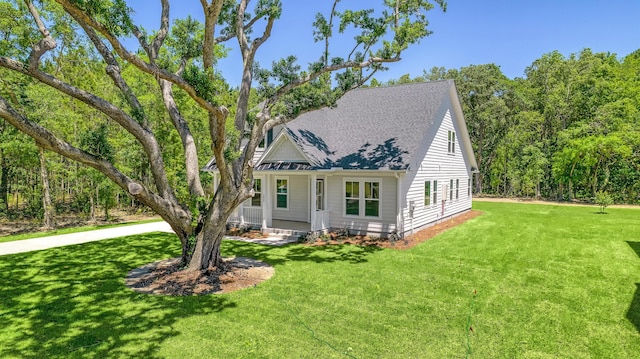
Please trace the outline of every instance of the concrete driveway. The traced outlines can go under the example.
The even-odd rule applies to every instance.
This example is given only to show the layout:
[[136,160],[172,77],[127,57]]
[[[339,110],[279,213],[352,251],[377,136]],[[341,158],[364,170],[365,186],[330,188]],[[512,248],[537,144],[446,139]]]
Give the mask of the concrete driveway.
[[116,227],[114,228],[102,229],[82,232],[22,240],[0,243],[0,255],[6,255],[25,252],[47,249],[51,248],[84,243],[106,239],[147,233],[152,232],[165,232],[174,233],[168,223],[160,221],[149,223]]

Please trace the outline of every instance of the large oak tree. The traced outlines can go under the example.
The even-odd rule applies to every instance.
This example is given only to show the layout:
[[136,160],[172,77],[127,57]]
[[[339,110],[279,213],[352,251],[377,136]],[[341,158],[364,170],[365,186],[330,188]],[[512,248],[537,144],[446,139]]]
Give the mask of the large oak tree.
[[[220,246],[227,218],[238,205],[253,195],[253,155],[264,134],[275,126],[292,120],[302,113],[333,104],[344,93],[362,85],[387,64],[399,61],[402,52],[428,35],[426,12],[437,7],[447,9],[444,0],[383,0],[371,8],[352,8],[364,2],[330,1],[313,3],[320,11],[309,28],[319,46],[318,59],[303,70],[293,55],[274,62],[270,68],[258,66],[256,56],[261,48],[266,46],[284,9],[280,0],[200,0],[203,24],[191,18],[170,22],[170,0],[159,0],[156,6],[161,7],[160,26],[151,36],[132,21],[132,11],[124,0],[60,0],[35,2],[27,0],[6,2],[2,5],[13,17],[1,22],[0,67],[41,83],[98,111],[127,132],[138,142],[149,165],[153,180],[151,186],[120,169],[106,157],[68,142],[51,128],[45,128],[8,98],[0,97],[0,117],[34,139],[39,146],[97,170],[138,200],[152,209],[171,225],[182,243],[182,261],[188,270],[200,270],[221,265]],[[123,71],[126,66],[150,78],[158,85],[166,113],[182,143],[188,199],[180,201],[168,178],[161,144],[151,128],[149,115],[155,112],[146,108]],[[119,104],[77,84],[66,81],[60,67],[47,66],[51,53],[63,51],[58,42],[70,32],[90,44],[124,103]],[[219,170],[220,183],[213,195],[207,197],[200,177],[198,152],[189,122],[175,97],[176,92],[183,92],[207,115],[212,152]],[[228,105],[222,98],[229,94],[217,68],[221,45],[239,52],[242,59],[241,82],[236,90],[234,103]],[[139,43],[139,51],[132,51],[125,45],[131,37]],[[260,97],[260,107],[250,106],[250,99],[256,92]],[[333,54],[336,48],[347,49],[344,54]],[[13,18],[20,26],[11,26]]]

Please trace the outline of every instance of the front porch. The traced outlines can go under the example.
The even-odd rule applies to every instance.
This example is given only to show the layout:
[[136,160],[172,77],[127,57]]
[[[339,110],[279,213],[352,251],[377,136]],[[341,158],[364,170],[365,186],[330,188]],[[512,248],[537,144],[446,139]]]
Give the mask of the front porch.
[[246,201],[239,206],[227,222],[241,225],[245,225],[260,229],[265,233],[297,236],[313,231],[325,230],[330,228],[330,211],[326,209],[325,186],[325,179],[313,174],[291,174],[287,175],[264,174],[254,177],[254,197]]

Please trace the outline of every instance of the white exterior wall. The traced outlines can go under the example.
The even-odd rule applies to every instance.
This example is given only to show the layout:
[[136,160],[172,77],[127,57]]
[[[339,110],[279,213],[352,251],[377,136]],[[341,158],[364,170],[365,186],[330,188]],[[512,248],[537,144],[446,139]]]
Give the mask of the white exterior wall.
[[[389,232],[396,228],[397,204],[397,180],[394,176],[372,173],[359,174],[356,172],[348,175],[331,175],[326,177],[325,181],[327,201],[327,209],[330,210],[330,226],[335,229],[340,228],[348,228],[355,232],[362,233],[369,233],[380,236],[387,236]],[[380,182],[380,198],[379,217],[368,217],[362,216],[358,217],[345,215],[345,191],[344,184],[346,180],[376,180]],[[365,191],[361,187],[360,192]]]
[[[270,191],[272,198],[271,202],[273,211],[272,214],[274,220],[284,220],[308,222],[309,218],[309,177],[306,175],[274,175],[271,179],[271,186]],[[288,209],[282,209],[276,208],[277,203],[276,196],[276,180],[279,178],[284,178],[288,179],[289,190]]]
[[[433,137],[431,144],[428,148],[422,162],[411,165],[415,170],[415,175],[405,177],[405,183],[403,183],[403,191],[406,195],[406,203],[403,203],[404,233],[407,234],[432,224],[442,219],[471,209],[472,199],[469,189],[468,180],[471,176],[471,172],[465,161],[458,137],[459,132],[452,118],[451,104],[446,104],[441,111],[441,124],[435,123],[431,128],[435,132],[426,137]],[[448,153],[448,133],[451,129],[456,132],[455,154]],[[426,181],[431,181],[431,195],[430,204],[425,207],[424,195]],[[450,200],[448,190],[444,198],[444,189],[448,188],[452,179],[454,187],[453,200]],[[438,203],[433,203],[433,190],[438,190]],[[455,192],[456,179],[459,180],[459,195],[457,200]],[[412,200],[415,204],[412,219],[409,208]],[[434,179],[438,182],[437,189],[432,188]]]
[[279,142],[274,144],[276,146],[268,156],[270,162],[271,161],[300,162],[307,162],[307,161],[295,145],[294,145],[286,138],[282,138]]
[[[266,151],[268,147],[263,147],[265,148],[256,148],[253,159],[254,163],[257,163]],[[273,141],[276,141],[275,140],[282,130],[284,128],[283,127],[279,125],[273,128]],[[265,136],[265,144],[266,142],[266,134]],[[273,146],[274,143],[269,144]]]

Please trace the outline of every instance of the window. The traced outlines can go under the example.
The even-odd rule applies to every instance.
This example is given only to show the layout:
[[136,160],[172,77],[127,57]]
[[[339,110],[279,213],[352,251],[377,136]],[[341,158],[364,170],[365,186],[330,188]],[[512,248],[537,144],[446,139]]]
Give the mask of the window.
[[347,180],[345,183],[345,215],[354,216],[379,217],[380,213],[380,182],[371,180]]
[[345,215],[359,215],[359,209],[360,205],[359,196],[359,182],[347,181],[345,184]]
[[276,209],[288,209],[288,178],[276,178]]
[[437,198],[438,184],[437,180],[434,180],[433,183],[433,201],[434,205],[437,205]]
[[454,187],[453,186],[453,179],[450,180],[449,191],[449,200],[453,200]]
[[316,182],[316,211],[320,211],[324,210],[324,180],[322,179],[317,179]]
[[448,153],[454,154],[455,152],[455,132],[453,131],[448,131]]
[[364,182],[365,194],[364,192],[365,198],[365,216],[378,217],[379,215],[379,182]]
[[262,194],[261,187],[261,179],[256,178],[254,181],[253,190],[254,188],[254,195],[251,199],[251,206],[254,207],[260,207],[261,205],[261,192]]
[[459,198],[459,179],[456,179],[456,182],[455,197],[457,201]]
[[430,205],[431,195],[431,182],[429,181],[425,181],[424,194],[424,206],[428,206]]
[[470,178],[468,178],[468,194],[466,195],[470,196],[471,195],[471,191],[472,179]]
[[271,129],[267,131],[266,137],[263,137],[259,144],[257,148],[260,149],[264,149],[270,145],[273,141],[273,129]]

